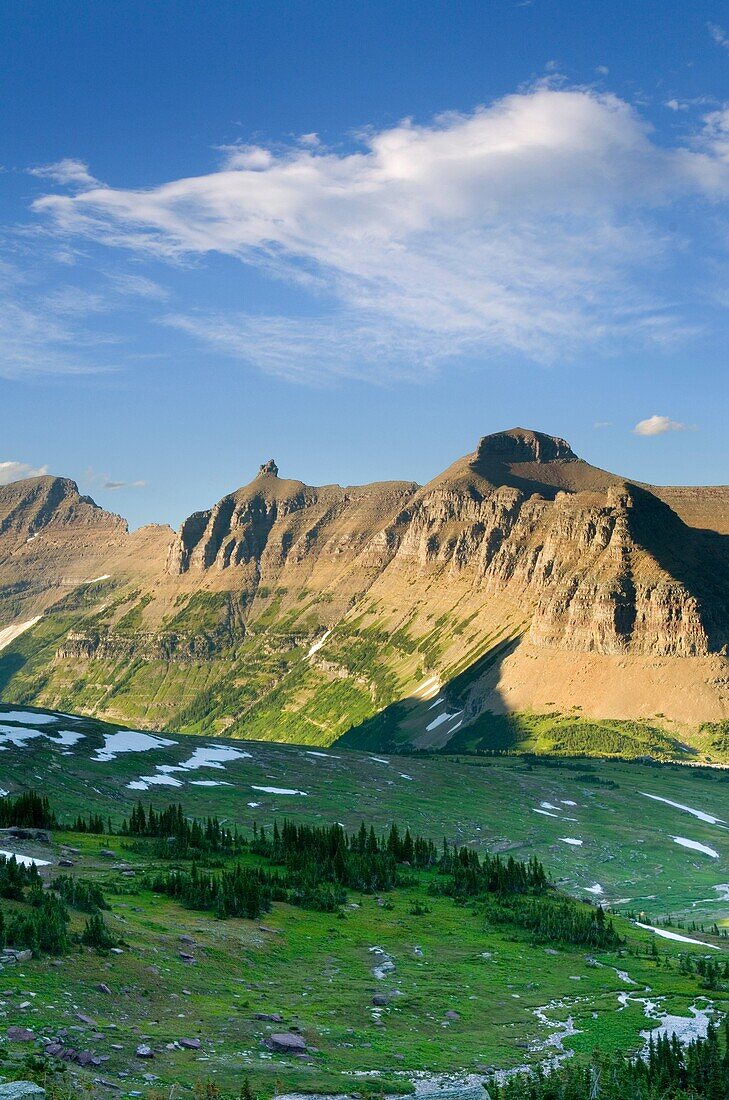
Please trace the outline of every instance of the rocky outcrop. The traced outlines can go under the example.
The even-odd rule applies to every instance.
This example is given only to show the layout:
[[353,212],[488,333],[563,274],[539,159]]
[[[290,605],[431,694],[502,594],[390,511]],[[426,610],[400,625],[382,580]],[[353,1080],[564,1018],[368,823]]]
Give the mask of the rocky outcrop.
[[[701,700],[721,681],[729,637],[729,538],[724,534],[727,488],[656,490],[600,470],[581,460],[563,439],[519,428],[483,438],[476,449],[421,488],[409,482],[313,487],[280,477],[275,461],[264,462],[253,481],[185,520],[176,534],[159,527],[129,535],[122,520],[104,512],[64,479],[38,478],[0,489],[0,617],[0,625],[44,612],[43,630],[66,615],[55,657],[58,696],[67,699],[87,662],[105,662],[112,681],[133,665],[158,663],[160,684],[172,664],[202,663],[212,686],[218,673],[207,669],[217,661],[230,698],[244,684],[246,701],[265,697],[296,669],[307,668],[344,700],[349,690],[379,707],[383,698],[405,698],[419,678],[458,675],[493,646],[529,646],[530,675],[555,663],[546,654],[583,655],[585,667],[599,657],[620,693],[616,660],[687,661]],[[477,716],[479,700],[466,703],[463,722]],[[287,715],[303,704],[306,694],[292,694]],[[233,673],[230,664],[245,641],[245,652]],[[520,679],[513,691],[529,703]],[[719,659],[709,678],[704,662]],[[557,695],[546,685],[541,693],[548,701]],[[88,584],[95,580],[110,584],[109,591]],[[722,716],[723,702],[709,713]]]

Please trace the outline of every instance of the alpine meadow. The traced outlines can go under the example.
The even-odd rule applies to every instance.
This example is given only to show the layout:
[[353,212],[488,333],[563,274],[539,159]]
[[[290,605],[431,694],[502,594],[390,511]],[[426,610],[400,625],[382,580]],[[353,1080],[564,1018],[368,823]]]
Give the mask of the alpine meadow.
[[729,1100],[729,15],[719,0],[597,4],[566,0],[493,0],[487,4],[400,0],[127,0],[9,1],[0,7],[0,95],[4,104],[0,190],[0,1100]]

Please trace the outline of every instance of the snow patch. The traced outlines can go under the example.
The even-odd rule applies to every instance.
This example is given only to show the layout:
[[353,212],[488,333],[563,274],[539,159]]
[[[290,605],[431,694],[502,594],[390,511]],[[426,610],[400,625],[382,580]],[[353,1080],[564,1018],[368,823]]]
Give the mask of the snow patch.
[[295,789],[280,788],[271,786],[263,786],[251,785],[251,789],[265,793],[280,795],[296,795],[308,797],[308,792]]
[[681,846],[707,855],[713,858],[720,859],[719,853],[714,849],[697,841],[687,838],[679,836],[670,836],[673,841]]
[[29,711],[6,711],[0,713],[0,719],[9,722],[24,723],[30,725],[43,725],[57,721],[57,716]]
[[14,857],[17,863],[26,866],[50,866],[50,861],[40,859],[19,853],[4,850],[0,850],[0,856],[4,857],[9,860]]
[[578,847],[583,847],[583,840],[569,837],[560,837],[559,839],[563,842],[571,846]]
[[140,776],[137,781],[133,781],[127,784],[127,789],[138,790],[148,790],[150,786],[162,786],[181,787],[183,784],[172,776],[165,774],[158,774],[150,776]]
[[658,928],[647,924],[635,921],[635,925],[641,928],[652,932],[662,938],[674,941],[696,945],[715,950],[720,950],[718,946],[694,938],[685,936],[662,928]]
[[702,821],[707,823],[726,827],[727,823],[725,820],[705,812],[671,800],[669,799],[646,792],[640,792],[643,796],[658,802],[660,802],[692,815]]
[[306,655],[306,659],[311,658],[314,654],[320,650],[332,632],[331,629],[327,629],[323,635],[310,647]]
[[437,717],[426,726],[426,732],[430,732],[439,727],[439,726],[456,718],[464,712],[462,710],[451,714],[445,712]]
[[176,745],[177,742],[158,736],[138,731],[119,731],[112,734],[105,734],[103,747],[99,749],[96,756],[91,759],[97,762],[106,762],[114,760],[119,754],[129,752],[143,752],[164,747]]
[[37,616],[24,622],[16,624],[0,629],[0,650],[4,649],[23,633],[32,627],[40,620],[41,616]]
[[219,769],[224,768],[224,763],[239,759],[252,759],[252,754],[246,751],[234,749],[229,747],[210,745],[197,748],[189,759],[177,766],[174,770],[194,770],[204,767]]

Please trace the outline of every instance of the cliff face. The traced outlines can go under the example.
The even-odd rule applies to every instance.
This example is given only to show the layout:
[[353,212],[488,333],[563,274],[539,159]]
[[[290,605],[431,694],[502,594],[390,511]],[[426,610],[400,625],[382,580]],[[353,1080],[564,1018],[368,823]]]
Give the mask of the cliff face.
[[[243,735],[327,741],[353,723],[394,702],[421,699],[421,683],[470,685],[456,694],[465,706],[441,733],[477,719],[481,712],[519,708],[592,708],[591,686],[601,681],[601,705],[613,717],[675,716],[682,723],[720,722],[727,717],[729,621],[729,540],[724,532],[725,489],[652,489],[599,470],[578,458],[564,440],[519,428],[482,439],[476,450],[422,488],[406,482],[316,488],[279,477],[275,462],[264,463],[254,481],[186,520],[176,534],[159,527],[129,535],[123,520],[104,512],[64,479],[40,478],[0,489],[0,627],[44,610],[46,628],[58,623],[58,643],[50,657],[37,655],[15,679],[25,697],[153,724],[205,726],[206,719]],[[69,621],[69,592],[87,593],[72,615]],[[683,685],[681,702],[671,703],[670,677]],[[86,587],[101,575],[101,591]],[[5,697],[13,698],[12,676]]]

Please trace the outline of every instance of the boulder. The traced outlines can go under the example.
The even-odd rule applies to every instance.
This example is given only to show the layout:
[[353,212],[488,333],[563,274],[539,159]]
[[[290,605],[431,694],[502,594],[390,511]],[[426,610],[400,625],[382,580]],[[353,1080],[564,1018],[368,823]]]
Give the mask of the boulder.
[[389,996],[386,994],[375,994],[372,999],[372,1004],[379,1007],[386,1006],[389,1002]]
[[20,1026],[12,1025],[6,1030],[6,1035],[9,1040],[17,1042],[30,1042],[34,1041],[36,1037],[33,1031]]
[[274,1033],[266,1039],[265,1044],[270,1050],[280,1053],[293,1054],[301,1054],[306,1053],[306,1044],[302,1036],[291,1032],[285,1033]]
[[87,1026],[92,1027],[95,1029],[97,1026],[96,1022],[92,1018],[88,1016],[83,1013],[76,1013],[76,1017],[79,1021]]
[[109,849],[101,849],[99,853],[100,856],[106,858],[115,858],[116,854],[113,850]]
[[460,1020],[460,1014],[453,1010],[448,1010],[445,1014],[445,1018],[449,1020]]
[[190,1039],[188,1038],[182,1038],[177,1040],[179,1046],[185,1049],[195,1050],[200,1049],[201,1043],[199,1039],[195,1038]]
[[0,1100],[43,1100],[46,1096],[46,1090],[34,1082],[21,1080],[0,1084]]
[[112,990],[106,983],[100,982],[95,985],[96,992],[97,991],[108,995],[112,995]]
[[46,830],[28,827],[12,826],[11,827],[0,829],[0,836],[21,840],[29,840],[36,841],[40,843],[50,843],[51,838],[49,832]]
[[3,962],[23,962],[30,961],[33,956],[32,950],[28,949],[19,949],[5,948],[3,951]]
[[141,1044],[136,1048],[135,1055],[140,1058],[150,1059],[154,1057],[154,1053],[151,1047],[146,1044]]
[[280,1014],[274,1013],[263,1013],[259,1012],[259,1013],[254,1014],[254,1019],[257,1020],[275,1023],[283,1023],[283,1018]]

